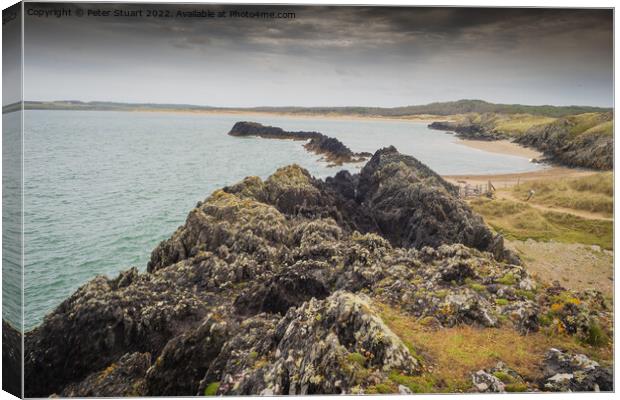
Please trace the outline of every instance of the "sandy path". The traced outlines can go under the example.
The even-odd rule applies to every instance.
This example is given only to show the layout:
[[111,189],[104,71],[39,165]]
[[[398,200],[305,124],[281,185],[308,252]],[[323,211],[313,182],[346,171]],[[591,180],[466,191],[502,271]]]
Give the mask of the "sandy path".
[[614,288],[613,252],[601,249],[597,246],[592,246],[580,244],[571,244],[552,242],[538,242],[530,239],[525,241],[506,241],[507,246],[517,252],[521,257],[527,269],[543,282],[550,284],[557,279],[563,287],[576,290],[593,289],[600,290],[604,295],[612,297]]
[[453,184],[462,184],[466,183],[472,185],[487,184],[490,180],[497,189],[510,187],[527,181],[546,179],[567,178],[573,178],[592,175],[598,171],[554,166],[538,171],[519,173],[497,174],[471,175],[447,175],[442,177]]
[[531,201],[527,202],[523,199],[518,197],[512,192],[504,190],[500,190],[495,193],[496,197],[500,199],[504,199],[516,202],[525,203],[534,208],[547,212],[559,212],[574,215],[585,219],[613,221],[613,218],[607,216],[599,213],[591,212],[584,210],[580,210],[568,208],[543,205]]

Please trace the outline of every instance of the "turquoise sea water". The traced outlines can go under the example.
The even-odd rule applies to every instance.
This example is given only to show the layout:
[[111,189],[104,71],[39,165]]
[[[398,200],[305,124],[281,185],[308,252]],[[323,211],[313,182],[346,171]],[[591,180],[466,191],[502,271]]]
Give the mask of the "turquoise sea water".
[[[393,145],[403,152],[417,157],[441,174],[523,172],[543,168],[523,158],[489,153],[458,144],[454,136],[427,129],[423,122],[320,119],[258,116],[78,111],[26,111],[24,131],[24,152],[25,328],[30,329],[41,323],[43,317],[81,285],[98,274],[112,276],[132,266],[144,269],[153,249],[159,241],[169,237],[184,220],[190,209],[217,188],[234,183],[249,175],[257,175],[264,178],[282,166],[297,162],[317,177],[334,175],[341,167],[330,168],[316,156],[305,151],[301,142],[231,137],[226,134],[236,121],[251,120],[292,130],[315,130],[340,139],[353,150],[373,152],[381,147]],[[355,170],[361,166],[349,165],[348,169]]]

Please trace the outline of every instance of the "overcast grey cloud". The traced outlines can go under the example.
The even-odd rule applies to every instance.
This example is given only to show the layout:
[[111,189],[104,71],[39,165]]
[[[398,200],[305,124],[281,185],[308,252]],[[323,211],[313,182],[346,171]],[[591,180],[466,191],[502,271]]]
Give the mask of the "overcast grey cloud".
[[[346,7],[167,5],[84,4],[80,7],[85,16],[76,17],[76,5],[27,3],[26,8],[45,10],[63,8],[72,9],[72,16],[57,18],[27,16],[25,24],[25,98],[29,100],[50,100],[61,99],[194,104],[221,106],[297,105],[302,106],[342,106],[346,105],[395,106],[465,98],[475,98],[507,103],[611,106],[613,101],[612,10]],[[196,10],[227,11],[233,9],[254,11],[295,12],[295,19],[102,17],[88,16],[88,10],[166,10],[171,12]]]

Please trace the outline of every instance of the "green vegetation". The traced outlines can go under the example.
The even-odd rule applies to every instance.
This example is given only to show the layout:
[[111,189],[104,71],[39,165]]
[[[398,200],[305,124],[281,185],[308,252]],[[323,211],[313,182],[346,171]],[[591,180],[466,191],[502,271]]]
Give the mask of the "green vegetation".
[[[101,102],[61,101],[44,102],[36,101],[25,101],[25,109],[72,109],[77,110],[158,111],[162,110],[169,111],[180,110],[203,111],[242,111],[288,113],[297,114],[334,114],[372,116],[399,117],[418,115],[439,115],[444,116],[471,113],[531,114],[539,116],[560,117],[574,114],[612,111],[610,108],[606,108],[583,106],[552,106],[548,105],[534,106],[514,104],[495,104],[480,100],[472,100],[468,99],[448,102],[438,102],[425,105],[407,106],[390,108],[368,107],[268,107],[240,108],[222,108],[181,104],[158,104]],[[513,127],[517,130],[521,129],[518,124]]]
[[347,358],[349,362],[358,364],[359,366],[364,367],[366,363],[366,358],[361,354],[357,352],[353,352],[355,353],[350,353],[347,357]]
[[585,337],[583,341],[588,344],[597,347],[601,347],[607,345],[609,342],[609,337],[602,328],[596,321],[592,321],[589,326],[587,337]]
[[517,136],[522,134],[532,127],[551,123],[557,120],[555,118],[542,115],[522,114],[517,114],[505,113],[501,114],[493,112],[494,113],[473,113],[461,115],[455,117],[456,122],[463,125],[475,124],[484,127],[484,131],[511,136]]
[[507,274],[502,277],[503,278],[498,279],[498,283],[506,285],[513,285],[516,283],[516,279],[514,275],[511,273],[507,273]]
[[608,116],[603,113],[582,113],[584,114],[573,115],[565,118],[574,125],[570,128],[570,134],[574,137],[586,133],[594,133],[592,132],[602,133],[609,135],[613,135],[613,121],[610,121]]
[[219,382],[213,382],[209,384],[208,384],[204,391],[204,395],[207,396],[215,396],[219,388],[220,384]]
[[492,374],[501,381],[506,384],[513,383],[515,382],[515,378],[511,375],[505,372],[501,371],[498,371]]
[[414,393],[432,393],[436,391],[435,386],[437,383],[433,376],[427,373],[425,373],[419,376],[412,376],[406,375],[398,371],[392,371],[389,375],[389,379],[396,384],[405,386],[410,389]]
[[374,385],[370,386],[365,390],[366,394],[387,394],[398,393],[398,388],[390,382],[385,382],[387,383],[381,383]]
[[479,198],[470,202],[473,209],[484,217],[485,221],[494,229],[510,239],[525,240],[529,238],[541,241],[548,241],[552,240],[565,243],[579,243],[591,245],[598,245],[603,248],[611,250],[613,246],[613,222],[609,220],[586,219],[572,214],[539,210],[525,203],[521,203],[508,200],[491,200]]
[[528,387],[527,384],[518,382],[516,383],[507,384],[505,387],[506,392],[523,392],[527,391]]
[[509,301],[507,299],[503,298],[497,298],[495,301],[497,305],[504,306],[508,305],[509,303]]
[[520,114],[516,114],[509,117],[498,120],[495,126],[495,131],[516,135],[522,134],[532,127],[538,125],[547,124],[552,122],[556,119],[538,115]]
[[568,208],[598,213],[608,216],[613,215],[613,173],[609,172],[605,172],[577,178],[568,178],[556,180],[543,180],[528,182],[519,185],[512,188],[512,192],[517,199],[526,199],[531,189],[536,193],[528,202],[554,207]]

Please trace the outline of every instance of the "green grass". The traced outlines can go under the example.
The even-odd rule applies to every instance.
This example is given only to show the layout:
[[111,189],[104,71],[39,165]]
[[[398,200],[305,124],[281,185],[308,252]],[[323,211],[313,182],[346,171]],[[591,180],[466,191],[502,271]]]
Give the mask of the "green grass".
[[501,298],[497,298],[495,301],[497,305],[504,306],[505,306],[509,304],[509,301],[507,299]]
[[613,222],[606,220],[594,220],[582,218],[571,214],[555,212],[547,212],[536,209],[524,203],[519,203],[508,200],[491,200],[479,198],[470,202],[473,209],[484,217],[485,221],[494,229],[510,239],[523,240],[532,239],[540,241],[548,241],[552,240],[565,243],[580,243],[590,245],[597,245],[605,249],[613,250]]
[[355,353],[350,353],[347,357],[347,358],[349,362],[358,364],[359,366],[364,367],[366,363],[366,358],[361,354],[357,352],[353,352]]
[[514,275],[511,273],[506,273],[502,278],[498,279],[498,283],[506,285],[513,285],[516,283],[516,279]]
[[612,136],[613,134],[613,121],[607,121],[602,123],[601,123],[594,126],[588,129],[584,132],[583,131],[583,135],[599,135],[599,134],[603,135]]
[[205,388],[204,393],[205,396],[215,396],[219,388],[220,384],[219,382],[212,382]]
[[573,115],[566,118],[574,124],[570,131],[571,136],[575,137],[585,133],[589,133],[596,132],[606,134],[613,134],[613,123],[609,125],[609,116],[605,113],[582,113],[584,114]]
[[494,130],[496,131],[513,135],[519,135],[524,133],[533,126],[551,123],[551,122],[555,121],[555,118],[525,114],[514,114],[512,115],[508,115],[503,118],[496,121]]
[[403,385],[410,389],[414,393],[431,393],[435,392],[436,379],[431,375],[426,373],[419,376],[412,376],[406,375],[398,371],[392,371],[389,375],[389,379],[393,382],[398,385]]
[[531,189],[535,192],[534,196],[529,200],[530,202],[551,207],[559,207],[598,213],[608,216],[613,215],[613,173],[609,172],[605,172],[577,178],[526,182],[512,188],[513,195],[519,199],[526,199]]

